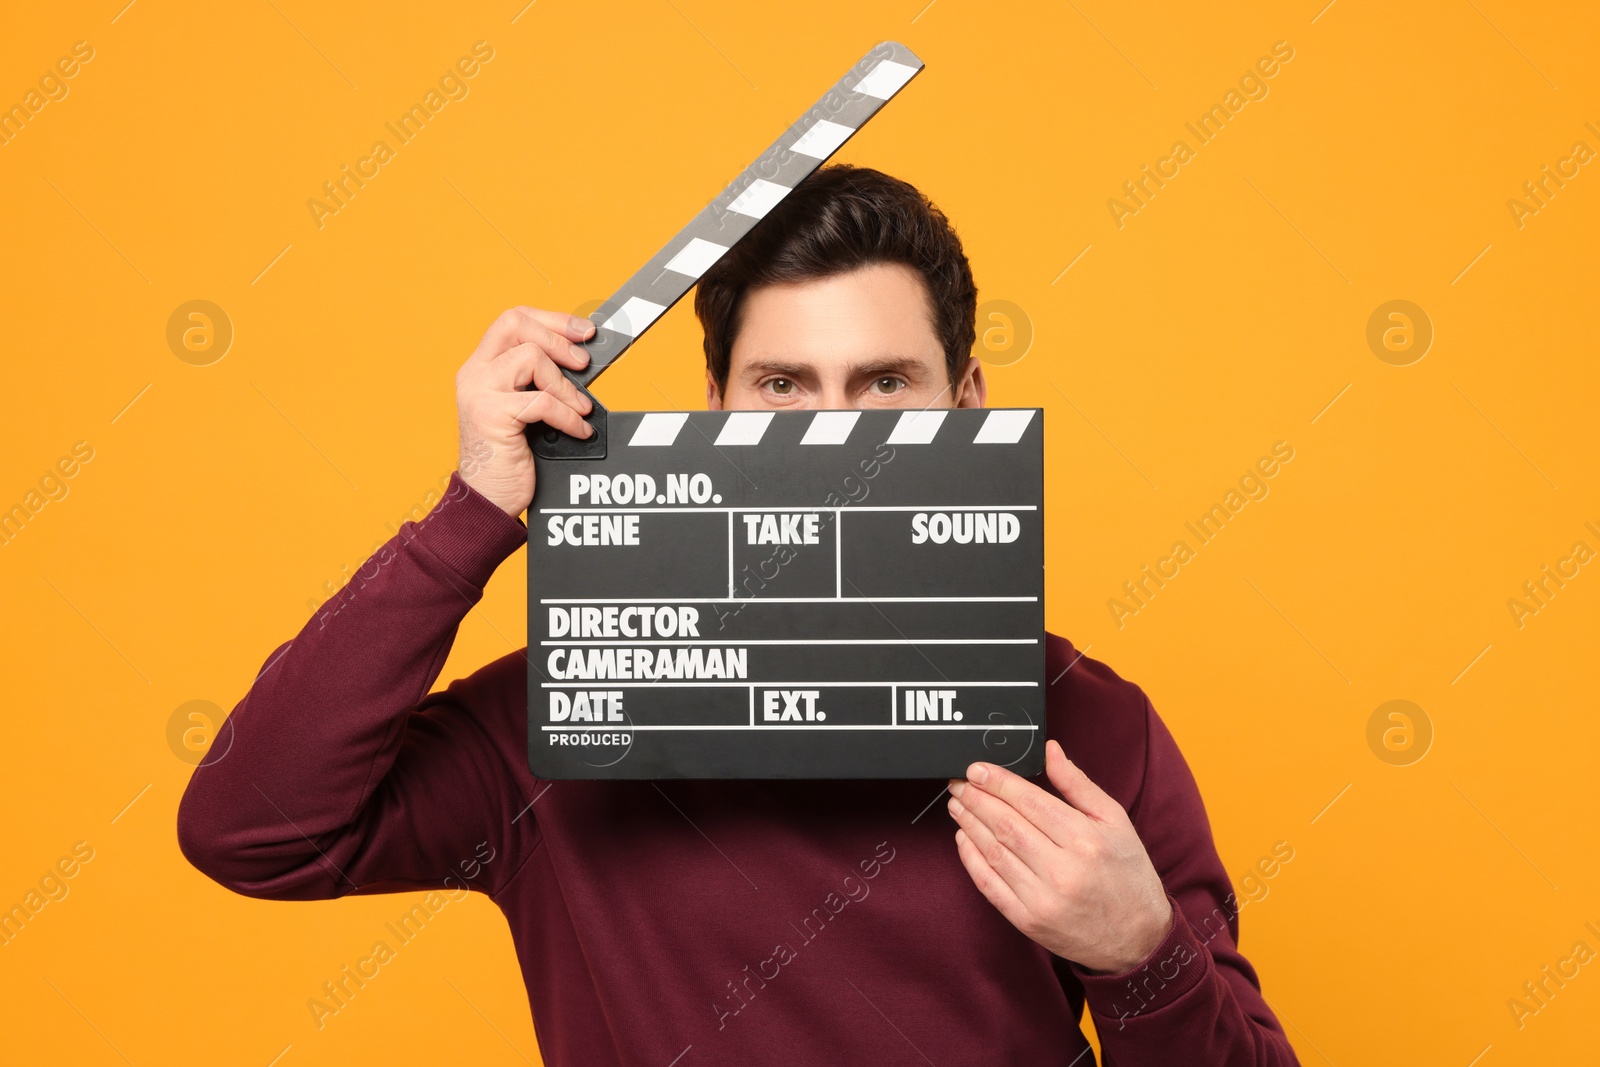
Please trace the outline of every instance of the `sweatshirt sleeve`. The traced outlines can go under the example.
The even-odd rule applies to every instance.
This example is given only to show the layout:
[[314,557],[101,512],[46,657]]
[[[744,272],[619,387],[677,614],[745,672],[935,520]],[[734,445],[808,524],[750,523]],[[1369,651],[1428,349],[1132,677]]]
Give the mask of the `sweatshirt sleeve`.
[[178,811],[178,844],[195,868],[242,895],[285,900],[327,899],[355,893],[441,887],[495,892],[538,842],[533,818],[517,819],[527,778],[516,773],[516,733],[493,718],[508,714],[485,679],[492,667],[429,697],[461,621],[478,600],[493,570],[526,540],[525,527],[462,482],[457,473],[435,508],[416,523],[407,523],[297,635],[268,658],[244,699],[234,709],[187,786]]
[[1147,743],[1144,782],[1129,814],[1173,904],[1173,925],[1166,938],[1139,967],[1118,976],[1092,973],[1073,965],[1100,1037],[1105,1067],[1155,1067],[1176,1062],[1204,1067],[1288,1067],[1299,1063],[1276,1017],[1263,998],[1254,968],[1237,948],[1239,907],[1215,847],[1198,787],[1170,732],[1146,699]]

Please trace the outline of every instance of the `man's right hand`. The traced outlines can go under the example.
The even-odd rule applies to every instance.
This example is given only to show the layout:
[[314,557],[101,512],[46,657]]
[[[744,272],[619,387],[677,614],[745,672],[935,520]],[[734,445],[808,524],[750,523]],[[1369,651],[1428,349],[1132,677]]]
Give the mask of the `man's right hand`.
[[594,430],[582,419],[594,406],[559,368],[579,370],[588,364],[588,353],[573,343],[589,338],[596,328],[589,320],[559,312],[517,306],[498,316],[456,376],[460,437],[459,475],[470,487],[516,518],[530,505],[535,489],[534,459],[524,434],[524,425],[539,421],[578,438],[590,437]]

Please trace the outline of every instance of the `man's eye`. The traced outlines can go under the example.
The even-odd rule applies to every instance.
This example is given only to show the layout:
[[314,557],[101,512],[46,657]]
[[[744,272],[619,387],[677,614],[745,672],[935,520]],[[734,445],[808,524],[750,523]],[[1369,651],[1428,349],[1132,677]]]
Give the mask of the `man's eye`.
[[794,384],[791,380],[780,378],[770,380],[767,384],[769,388],[775,393],[779,395],[788,395],[793,392]]
[[875,381],[871,387],[874,391],[884,395],[894,394],[904,388],[906,383],[901,379],[893,377],[883,377]]

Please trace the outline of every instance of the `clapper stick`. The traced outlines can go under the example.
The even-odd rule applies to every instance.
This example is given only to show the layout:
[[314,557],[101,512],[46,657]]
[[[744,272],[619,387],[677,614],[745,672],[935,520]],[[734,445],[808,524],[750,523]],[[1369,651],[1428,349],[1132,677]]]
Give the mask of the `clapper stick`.
[[595,403],[587,420],[596,432],[589,439],[577,439],[542,424],[529,425],[528,436],[535,455],[544,459],[596,458],[605,456],[607,411],[586,387],[622,356],[633,343],[696,284],[700,277],[797,185],[821,165],[925,66],[904,44],[883,42],[872,49],[595,312],[596,334],[584,346],[591,360],[581,371],[562,370]]

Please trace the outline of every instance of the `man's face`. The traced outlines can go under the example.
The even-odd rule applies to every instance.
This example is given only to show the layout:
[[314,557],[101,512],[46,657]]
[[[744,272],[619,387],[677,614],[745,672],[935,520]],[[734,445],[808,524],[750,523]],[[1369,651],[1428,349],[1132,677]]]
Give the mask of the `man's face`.
[[829,277],[752,289],[745,297],[743,323],[732,348],[727,386],[721,394],[708,371],[707,400],[709,409],[826,409],[982,407],[987,395],[980,362],[972,357],[954,388],[950,383],[944,350],[934,330],[927,289],[917,272],[898,264],[876,264]]

